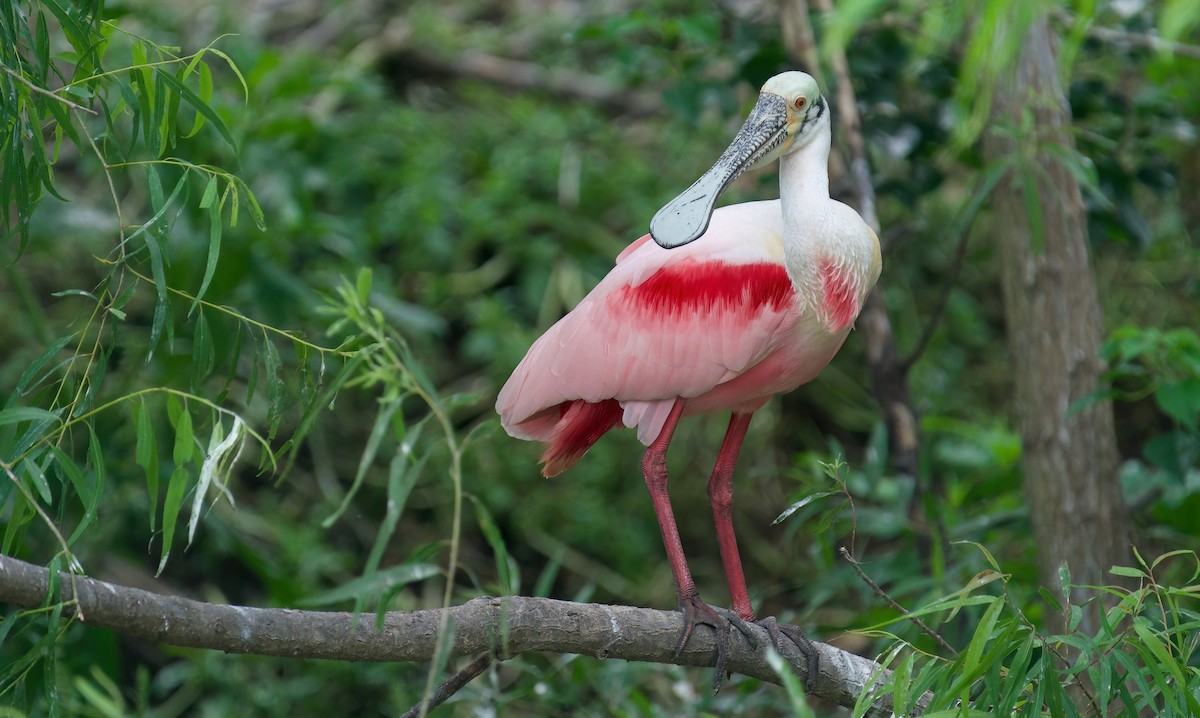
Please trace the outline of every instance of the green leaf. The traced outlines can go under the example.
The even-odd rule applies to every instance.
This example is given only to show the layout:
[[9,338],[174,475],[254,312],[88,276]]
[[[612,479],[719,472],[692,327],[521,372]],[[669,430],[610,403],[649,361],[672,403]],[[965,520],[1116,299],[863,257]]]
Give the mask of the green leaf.
[[162,81],[171,86],[180,97],[190,105],[201,115],[210,122],[221,136],[236,153],[238,149],[237,145],[232,135],[224,123],[210,105],[198,96],[171,73],[159,70],[156,74]]
[[264,337],[264,356],[265,374],[267,382],[267,392],[269,405],[267,419],[269,440],[275,437],[282,419],[283,404],[286,394],[286,389],[281,375],[282,363],[277,349],[269,337]]
[[1055,612],[1062,612],[1062,607],[1061,603],[1056,596],[1054,596],[1050,590],[1043,586],[1038,588],[1038,593],[1042,598]]
[[[321,411],[326,407],[331,407],[339,391],[350,378],[357,375],[358,370],[366,360],[366,356],[360,352],[346,362],[321,394],[315,398],[305,409],[292,434],[293,446],[298,447],[300,443],[312,430]],[[288,455],[288,468],[294,463],[297,454],[293,448]],[[286,475],[289,471],[286,467],[282,474]]]
[[359,303],[364,306],[369,305],[369,297],[372,285],[373,275],[372,271],[370,267],[362,267],[358,272],[356,278],[356,293]]
[[152,277],[156,288],[157,298],[152,324],[147,356],[148,363],[151,359],[165,327],[169,303],[169,297],[165,271],[166,259],[163,251],[168,230],[165,220],[165,214],[185,185],[187,174],[182,173],[169,198],[164,199],[161,181],[154,165],[150,165],[147,172],[152,207],[156,212],[149,222],[130,235],[127,241],[131,240],[141,234],[146,233],[145,245],[150,256]]
[[894,698],[893,705],[897,708],[907,707],[911,698],[910,694],[912,687],[912,675],[916,657],[914,653],[909,653],[902,658],[894,669],[892,681]]
[[11,555],[15,544],[22,530],[32,519],[35,515],[35,510],[22,492],[16,491],[11,494],[12,498],[12,504],[6,517],[6,523],[3,540],[2,553]]
[[[1188,34],[1200,23],[1200,5],[1190,0],[1170,0],[1164,4],[1161,13],[1159,23],[1160,32],[1164,39],[1171,41],[1184,40]],[[1168,53],[1165,49],[1162,53]]]
[[81,493],[81,496],[87,496],[85,503],[85,508],[88,514],[94,514],[97,508],[99,499],[103,492],[106,481],[106,467],[101,443],[93,427],[88,425],[89,442],[88,447],[88,462],[90,463],[94,479],[94,483],[90,495]]
[[82,53],[91,43],[92,34],[77,21],[75,14],[77,8],[73,5],[64,6],[60,0],[48,0],[42,4],[48,8],[58,21],[72,47],[78,52]]
[[1113,686],[1113,678],[1114,674],[1113,663],[1107,656],[1103,656],[1098,659],[1097,671],[1099,675],[1095,682],[1096,686],[1096,692],[1100,710],[1099,715],[1109,715],[1108,706],[1112,692]]
[[159,469],[157,445],[157,440],[147,407],[143,401],[134,405],[135,420],[137,437],[136,452],[136,463],[143,469],[146,478],[150,519],[150,529],[153,533],[156,529],[158,505],[159,483]]
[[322,521],[322,527],[327,529],[335,523],[351,504],[377,454],[381,442],[386,433],[392,414],[400,407],[401,402],[398,398],[381,402],[370,434],[361,456],[356,474],[351,487],[334,513]]
[[1167,414],[1186,427],[1195,427],[1200,419],[1200,377],[1190,377],[1179,381],[1174,381],[1162,384],[1155,392],[1155,397],[1158,404]]
[[193,375],[192,380],[193,386],[199,388],[200,384],[211,375],[215,367],[215,353],[211,333],[205,312],[201,310],[196,315],[195,327],[193,335],[192,360]]
[[[255,359],[249,362],[250,366],[250,374],[246,382],[245,397],[244,401],[248,406],[253,399],[258,385],[259,377],[259,369],[260,363]],[[231,365],[230,375],[233,376],[236,365]],[[239,330],[239,349],[241,335]],[[267,343],[271,340],[266,339]]]
[[173,461],[177,469],[186,465],[194,457],[196,445],[193,432],[192,417],[186,406],[179,416],[175,431],[175,438],[173,452]]
[[215,47],[209,46],[206,51],[218,56],[226,62],[230,69],[238,79],[242,87],[244,100],[248,102],[249,94],[248,84],[240,69],[230,56]]
[[249,188],[242,184],[241,186],[245,191],[247,202],[249,203],[250,211],[256,227],[261,231],[265,231],[266,227],[265,216],[261,207],[259,204],[255,195]]
[[154,102],[147,125],[151,128],[152,132],[148,146],[152,149],[154,157],[164,157],[168,148],[171,144],[172,130],[171,100],[173,95],[177,100],[177,93],[171,93],[162,78],[166,73],[146,67],[146,72],[150,73],[150,83],[154,88]]
[[1158,634],[1150,629],[1143,618],[1139,617],[1134,620],[1133,627],[1145,647],[1151,652],[1161,668],[1165,669],[1171,674],[1175,686],[1184,686],[1189,685],[1182,672],[1179,659],[1172,654]]
[[37,492],[43,503],[53,506],[53,495],[42,466],[38,465],[34,459],[36,455],[31,455],[14,466],[13,471],[19,476],[23,474],[28,478],[28,482]]
[[477,521],[481,531],[489,545],[493,550],[498,579],[503,595],[514,595],[519,592],[519,582],[511,569],[515,566],[507,550],[503,537],[497,524],[482,502],[473,496],[469,496],[475,507]]
[[98,493],[92,483],[87,480],[76,463],[59,448],[52,446],[50,449],[60,470],[69,482],[85,507],[94,506],[93,502]]
[[213,206],[217,196],[218,180],[215,175],[209,178],[199,204],[199,209],[207,209]]
[[816,500],[829,496],[842,493],[841,491],[828,490],[812,493],[787,507],[784,511],[771,522],[771,525],[776,525],[784,521],[800,509]]
[[38,84],[44,87],[46,83],[50,66],[50,42],[45,13],[39,12],[37,15],[35,37],[35,64]]
[[185,496],[189,481],[188,471],[181,466],[177,466],[173,471],[170,478],[163,511],[163,539],[160,562],[155,575],[159,577],[164,569],[169,557],[178,518]]
[[[406,505],[408,498],[428,460],[429,454],[424,454],[416,462],[412,461],[411,443],[405,442],[393,456],[389,469],[386,512],[367,560],[365,574],[369,574],[377,569]],[[414,427],[414,437],[420,434],[429,417],[425,418]]]
[[821,35],[823,42],[820,43],[823,56],[827,58],[832,57],[835,52],[843,51],[858,31],[866,22],[879,16],[882,11],[880,7],[885,4],[884,0],[841,0],[837,6],[837,11],[825,16],[824,31]]
[[209,209],[209,237],[208,252],[205,270],[200,287],[193,300],[189,313],[197,307],[205,294],[215,274],[221,248],[222,225],[220,212],[220,208],[212,205]]
[[1032,631],[1027,631],[1019,649],[1009,664],[1008,679],[1004,682],[1000,700],[993,715],[1010,715],[1028,682],[1029,664],[1036,638],[1036,634]]
[[369,598],[408,584],[438,575],[441,571],[435,564],[425,563],[405,563],[364,576],[346,583],[328,592],[301,600],[300,604],[311,606],[324,605],[362,598]]
[[[199,89],[198,98],[207,106],[211,101],[213,90],[213,84],[211,71],[207,63],[202,62],[198,65],[199,81]],[[205,116],[201,113],[197,113],[192,128],[183,137],[189,138],[195,135],[205,124]],[[199,60],[202,57],[203,53],[198,53],[195,60]]]
[[768,646],[766,650],[766,660],[768,664],[780,679],[788,698],[791,714],[797,718],[814,718],[815,715],[807,702],[807,698],[800,680],[789,663],[785,662],[773,646]]
[[74,338],[68,335],[59,338],[49,346],[27,366],[20,376],[14,389],[7,402],[10,406],[19,397],[24,395],[35,386],[34,381],[48,362],[57,355]]
[[25,422],[41,421],[54,422],[62,421],[56,413],[35,407],[15,407],[6,409],[0,410],[0,426]]

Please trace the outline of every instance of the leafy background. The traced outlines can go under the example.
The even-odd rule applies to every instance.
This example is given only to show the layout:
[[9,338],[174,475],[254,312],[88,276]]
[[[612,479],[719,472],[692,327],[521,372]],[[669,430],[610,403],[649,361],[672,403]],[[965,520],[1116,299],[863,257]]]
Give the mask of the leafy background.
[[[3,553],[61,567],[76,559],[93,577],[216,601],[264,606],[417,609],[507,592],[670,608],[674,593],[630,432],[610,435],[567,475],[548,483],[536,471],[537,448],[505,437],[491,411],[495,393],[536,335],[586,294],[656,210],[716,158],[763,79],[790,66],[773,4],[490,2],[173,3],[25,1],[4,9],[3,273],[0,277],[0,440]],[[837,553],[850,544],[868,575],[911,608],[970,587],[1036,622],[1054,607],[1039,595],[1021,479],[995,249],[988,236],[1005,222],[988,211],[988,168],[969,129],[988,87],[975,79],[977,39],[993,29],[952,2],[844,2],[817,27],[825,49],[846,42],[873,167],[886,252],[882,291],[902,349],[914,349],[940,303],[945,313],[910,376],[924,440],[916,476],[896,471],[856,337],[817,381],[759,412],[738,469],[736,519],[755,606],[847,648],[874,655],[894,645],[891,636],[860,631],[896,617]],[[1052,15],[1063,42],[1095,270],[1102,293],[1125,487],[1143,557],[1200,544],[1200,338],[1196,335],[1198,262],[1197,19],[1186,2],[1060,2]],[[10,609],[0,631],[0,700],[18,715],[397,714],[420,698],[429,669],[224,656],[148,644]],[[740,679],[712,698],[695,670],[535,654],[501,664],[462,693],[448,715],[784,715],[795,708],[780,689]],[[687,421],[672,449],[673,498],[702,596],[725,601],[703,482],[725,424],[722,419]],[[541,74],[520,91],[476,71],[462,59],[483,54],[519,60]],[[951,645],[968,646],[992,604],[965,605],[936,626]],[[777,187],[771,171],[739,179],[727,201],[769,196]],[[1184,554],[1154,567],[1161,585],[1195,583]],[[1187,628],[1187,613],[1173,655],[1196,681]],[[907,623],[886,628],[928,652],[936,647]],[[1151,33],[1183,43],[1176,53],[1144,46]],[[32,91],[33,84],[52,89],[95,115]],[[805,496],[813,500],[777,526],[771,520]],[[1003,570],[1005,591],[973,578]]]

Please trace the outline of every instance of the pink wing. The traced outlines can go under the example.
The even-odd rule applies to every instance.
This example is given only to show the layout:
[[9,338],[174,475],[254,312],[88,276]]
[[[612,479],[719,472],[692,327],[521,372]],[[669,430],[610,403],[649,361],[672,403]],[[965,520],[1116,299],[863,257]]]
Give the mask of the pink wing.
[[[639,439],[648,444],[657,436],[675,398],[698,398],[744,374],[779,348],[798,319],[793,287],[782,264],[782,221],[778,200],[730,206],[715,213],[708,232],[694,243],[667,251],[642,236],[619,255],[617,265],[581,303],[537,340],[499,394],[497,408],[504,426],[512,436],[548,442],[545,473],[552,476],[576,461],[601,435],[619,423],[638,427]],[[738,382],[747,386],[703,404],[703,411],[721,408],[756,410],[773,392],[757,382]]]

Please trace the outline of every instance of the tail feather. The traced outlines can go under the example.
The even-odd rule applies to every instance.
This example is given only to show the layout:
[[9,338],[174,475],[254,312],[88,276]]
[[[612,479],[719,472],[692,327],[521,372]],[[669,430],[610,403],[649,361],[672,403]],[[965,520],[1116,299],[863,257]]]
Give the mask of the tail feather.
[[622,408],[616,399],[608,399],[595,403],[578,400],[561,403],[557,408],[560,414],[540,460],[543,464],[542,474],[548,478],[558,475],[578,461],[607,431],[621,424]]

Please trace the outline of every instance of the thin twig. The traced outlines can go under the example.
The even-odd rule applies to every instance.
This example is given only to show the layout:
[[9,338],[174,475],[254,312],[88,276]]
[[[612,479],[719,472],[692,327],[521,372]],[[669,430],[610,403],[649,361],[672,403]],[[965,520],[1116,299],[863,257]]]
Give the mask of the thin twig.
[[967,225],[963,230],[956,247],[954,256],[937,302],[928,319],[916,344],[910,352],[902,359],[901,364],[907,369],[912,367],[919,359],[927,348],[942,320],[951,295],[957,284],[957,280],[964,264],[966,251],[969,241],[971,226]]
[[[1192,45],[1164,39],[1155,35],[1143,33],[1137,33],[1111,28],[1095,26],[1090,26],[1085,30],[1088,36],[1099,41],[1116,44],[1122,43],[1161,52],[1194,58],[1200,58],[1200,46]],[[1051,17],[1067,27],[1073,27],[1078,20],[1074,15],[1064,10],[1050,12]]]
[[425,715],[430,711],[439,706],[455,693],[465,687],[469,682],[489,668],[495,662],[491,654],[483,654],[441,684],[435,692],[426,699],[419,702],[403,714],[400,718],[414,718]]
[[87,112],[97,117],[99,112],[73,102],[61,96],[54,92],[41,87],[33,83],[21,74],[5,66],[0,66],[4,72],[33,91],[58,101],[72,109]]
[[915,624],[921,631],[930,637],[945,651],[954,656],[958,656],[958,651],[949,644],[918,617],[914,616],[888,595],[885,591],[866,575],[855,558],[845,547],[841,547],[838,552],[851,564],[859,578],[875,591],[885,602]]
[[1200,58],[1200,47],[1167,40],[1153,35],[1133,33],[1125,31],[1102,27],[1091,27],[1086,31],[1089,36],[1101,41],[1113,43],[1127,43],[1131,45],[1147,48],[1156,51],[1194,58]]

